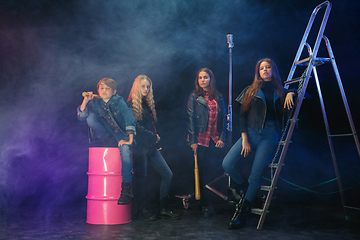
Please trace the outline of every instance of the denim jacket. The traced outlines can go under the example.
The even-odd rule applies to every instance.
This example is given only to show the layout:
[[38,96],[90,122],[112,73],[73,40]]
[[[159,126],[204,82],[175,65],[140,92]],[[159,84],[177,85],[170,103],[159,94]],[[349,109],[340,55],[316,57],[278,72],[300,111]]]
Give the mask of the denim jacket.
[[77,112],[78,119],[81,121],[85,121],[90,111],[94,113],[99,117],[104,118],[108,124],[105,124],[109,132],[113,134],[117,141],[124,140],[128,140],[128,134],[136,134],[136,122],[131,109],[127,106],[123,98],[117,94],[114,94],[110,99],[108,103],[109,105],[109,111],[105,108],[101,108],[101,103],[102,99],[97,99],[95,98],[88,103],[84,111],[80,112],[80,107],[78,107]]
[[[250,110],[244,113],[241,106],[240,113],[240,132],[247,132],[247,128],[263,129],[265,122],[266,112],[267,106],[266,108],[266,104],[265,95],[260,88],[256,94],[255,94],[254,98],[250,104],[251,104]],[[271,104],[274,104],[275,113],[277,120],[279,130],[281,130],[284,125],[285,121],[284,109],[280,101],[280,98],[276,92],[274,92],[274,102]],[[242,106],[243,100],[244,100],[244,96],[249,87],[249,86],[245,88],[235,100],[238,103]],[[290,91],[285,88],[285,95]]]
[[[193,92],[189,98],[188,104],[188,108],[187,110],[189,119],[188,124],[189,143],[192,144],[197,143],[196,134],[205,131],[207,125],[208,115],[208,108],[206,100],[203,95],[195,96]],[[218,124],[217,128],[220,135],[219,140],[226,141],[226,113],[224,100],[222,96],[219,96],[216,100],[218,107],[218,119],[217,124]]]

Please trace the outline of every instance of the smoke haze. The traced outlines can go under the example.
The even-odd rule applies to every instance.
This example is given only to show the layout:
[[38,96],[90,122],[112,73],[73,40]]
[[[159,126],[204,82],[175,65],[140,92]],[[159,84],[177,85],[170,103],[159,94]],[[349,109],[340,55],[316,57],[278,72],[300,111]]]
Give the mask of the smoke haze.
[[[86,91],[96,91],[96,83],[104,77],[114,78],[118,85],[118,94],[126,99],[136,75],[147,74],[153,81],[159,121],[159,131],[162,138],[163,154],[175,174],[171,194],[186,194],[193,190],[193,183],[190,178],[193,171],[191,153],[186,142],[186,101],[194,86],[195,75],[200,68],[208,67],[215,73],[218,90],[223,93],[227,105],[229,59],[226,35],[230,33],[234,35],[233,63],[233,98],[252,82],[255,64],[260,58],[269,57],[277,62],[281,76],[285,81],[312,10],[321,2],[296,0],[288,1],[237,0],[233,1],[200,0],[114,1],[78,0],[56,1],[37,0],[33,1],[9,1],[0,3],[0,95],[0,209],[9,209],[28,204],[50,208],[58,205],[84,203],[87,190],[87,166],[88,152],[86,123],[76,120],[76,109],[82,101],[81,92]],[[304,103],[298,133],[293,139],[299,142],[294,148],[289,168],[284,168],[284,178],[309,186],[334,177],[321,115],[315,85],[308,86],[312,98],[311,103]],[[360,8],[360,3],[356,1],[334,1],[333,8],[325,33],[331,41],[356,126],[359,130],[360,107],[356,95],[359,85],[357,76],[352,71],[357,68],[357,61],[351,61],[359,56],[359,22],[355,20]],[[356,174],[360,164],[356,151],[345,143],[339,150],[346,150],[345,155],[341,155],[341,170],[349,177],[344,179],[347,188],[359,182]],[[326,82],[331,78],[324,70],[326,84],[324,97],[337,107],[335,103],[337,86]],[[158,188],[158,175],[150,172],[149,187],[154,190],[153,199]],[[294,196],[317,201],[318,196],[294,192]],[[333,125],[336,131],[344,131],[343,118]],[[336,191],[338,186],[334,183],[328,191]],[[234,125],[234,141],[239,133]],[[336,118],[340,114],[336,111],[329,115]],[[233,123],[237,123],[236,108]],[[284,198],[297,199],[284,194]],[[324,200],[329,202],[337,196]],[[355,194],[355,200],[360,198]]]

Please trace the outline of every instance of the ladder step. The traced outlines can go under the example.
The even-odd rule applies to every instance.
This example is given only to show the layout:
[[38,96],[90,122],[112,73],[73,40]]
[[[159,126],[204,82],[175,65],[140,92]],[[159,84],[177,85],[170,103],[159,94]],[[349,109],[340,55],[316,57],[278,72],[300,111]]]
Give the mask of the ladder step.
[[[281,145],[285,145],[286,141],[281,141],[279,142]],[[289,141],[289,143],[292,143],[292,141]]]
[[294,63],[294,65],[299,66],[307,66],[309,62],[312,58],[311,56],[309,57],[308,57],[299,61]]
[[[266,191],[270,191],[271,190],[271,186],[262,186],[261,185],[260,190]],[[277,187],[274,188],[277,189]]]
[[[262,215],[264,211],[263,209],[259,208],[252,208],[251,210],[251,214],[252,213],[259,215]],[[266,212],[269,213],[269,211]]]
[[314,62],[314,65],[317,66],[322,65],[331,61],[331,58],[316,58]]
[[[280,164],[276,163],[275,163],[268,164],[268,167],[271,168],[278,168],[278,165]],[[282,164],[283,167],[285,164]]]
[[285,82],[284,84],[285,86],[288,85],[301,81],[303,78],[304,77],[300,77],[286,81]]
[[337,134],[329,135],[329,137],[340,137],[347,136],[351,136],[355,135],[351,133],[349,134]]
[[269,164],[268,167],[271,168],[277,168],[278,166],[278,164],[276,163],[271,163],[273,164]]

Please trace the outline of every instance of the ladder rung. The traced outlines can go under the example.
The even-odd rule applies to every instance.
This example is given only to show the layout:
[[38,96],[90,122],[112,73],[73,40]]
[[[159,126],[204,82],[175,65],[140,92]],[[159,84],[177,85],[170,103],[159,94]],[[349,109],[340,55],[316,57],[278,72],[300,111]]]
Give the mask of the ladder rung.
[[333,135],[329,135],[329,137],[338,137],[349,136],[353,136],[353,134],[335,134]]

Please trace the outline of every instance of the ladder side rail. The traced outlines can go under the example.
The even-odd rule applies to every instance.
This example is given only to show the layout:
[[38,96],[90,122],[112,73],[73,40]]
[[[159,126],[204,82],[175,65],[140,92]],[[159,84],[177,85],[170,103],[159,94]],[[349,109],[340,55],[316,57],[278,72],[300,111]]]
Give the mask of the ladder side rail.
[[[307,41],[307,39],[311,29],[316,16],[316,14],[315,10],[314,10],[310,18],[304,34],[299,46],[299,47],[293,62],[288,76],[286,81],[292,80],[296,67],[295,63],[299,61],[300,58],[303,51],[303,49]],[[288,85],[284,87],[287,89],[288,87]]]
[[298,104],[294,112],[289,130],[278,162],[278,166],[276,169],[274,177],[272,180],[269,193],[268,192],[267,196],[263,210],[263,212],[258,223],[257,230],[261,230],[268,210],[273,193],[274,190],[283,164],[287,151],[292,135],[294,129],[297,121],[297,119],[305,94],[309,80],[312,70],[312,66],[313,68],[312,62],[310,62],[308,68],[305,81],[304,80],[304,85],[300,94],[300,96],[298,96]]
[[[303,49],[307,41],[307,39],[311,29],[316,16],[319,10],[326,5],[327,5],[327,7],[324,17],[326,16],[326,20],[325,25],[322,24],[325,29],[325,27],[331,8],[331,3],[328,1],[326,1],[321,4],[320,4],[314,9],[310,18],[304,34],[299,46],[299,47],[292,65],[291,69],[287,78],[287,81],[291,80],[295,71],[296,67],[295,63],[298,62],[303,51]],[[288,85],[284,87],[287,89],[288,87]],[[323,18],[323,22],[324,24],[324,20]]]
[[[319,80],[317,72],[316,66],[313,66],[313,72],[317,89],[318,94],[321,107],[326,132],[329,146],[332,159],[334,167],[335,174],[337,178],[338,185],[343,208],[346,217],[346,211],[345,206],[346,206],[345,202],[345,198],[343,193],[343,189],[337,163],[336,156],[334,149],[330,131],[330,126],[329,128],[328,120],[325,108],[325,106]],[[312,55],[312,51],[310,46],[308,44],[307,46],[309,54],[310,55]],[[330,57],[330,52],[329,55]]]
[[338,185],[343,209],[345,216],[347,216],[345,206],[346,206],[344,194],[339,171],[338,167],[335,153],[329,127],[328,120],[325,108],[325,106],[319,81],[318,75],[317,72],[316,68],[314,65],[313,69],[317,90],[322,111],[323,118],[327,135],[328,142],[335,173],[337,180]]
[[[331,3],[328,1],[326,1],[316,7],[313,12],[311,16],[301,42],[290,71],[287,80],[288,81],[292,78],[296,68],[296,63],[299,59],[301,55],[309,34],[314,21],[315,17],[318,12],[323,6],[328,5],[324,15],[319,32],[318,33],[314,49],[314,55],[310,56],[310,60],[308,65],[307,72],[305,80],[300,96],[298,96],[298,104],[294,113],[292,120],[286,140],[281,153],[280,158],[278,162],[278,168],[276,168],[275,174],[271,184],[270,190],[267,196],[264,208],[259,221],[257,228],[259,230],[261,230],[264,222],[274,189],[278,179],[282,166],[290,141],[297,119],[307,87],[313,68],[314,60],[316,57],[321,41],[331,8]],[[287,90],[288,85],[284,86]]]
[[[271,170],[271,179],[273,179],[274,173],[274,165],[278,166],[276,165],[279,164],[275,161],[279,159],[278,158],[279,153],[283,147],[284,144],[287,136],[288,134],[292,119],[293,118],[289,117],[289,119],[287,120],[283,130],[282,131],[281,135],[280,140],[278,143],[278,145],[274,155],[272,159],[270,164]],[[302,74],[298,81],[299,83],[297,90],[298,93],[303,91],[302,90],[304,85],[304,81],[306,77],[306,74],[308,69],[306,68]],[[295,108],[292,108],[290,112],[290,117],[291,115],[292,117],[295,109]],[[297,105],[299,99],[297,97],[295,102],[294,100],[294,106],[298,106]]]
[[[288,134],[286,138],[285,143],[281,152],[277,167],[274,175],[271,182],[270,189],[267,195],[266,200],[264,204],[263,211],[260,217],[257,227],[258,230],[261,230],[263,226],[271,200],[278,180],[283,163],[286,155],[287,151],[292,135],[294,128],[296,124],[296,120],[297,116],[296,117],[294,113],[294,116],[291,122],[290,128],[288,132]],[[300,109],[301,105],[301,103],[299,103],[296,109]]]
[[331,8],[331,6],[330,2],[327,1],[328,4],[325,12],[323,18],[320,28],[318,33],[317,38],[314,45],[312,57],[312,61],[315,61],[316,59],[320,44],[323,38],[323,33],[325,29],[327,23]]
[[[329,7],[329,4],[331,9],[331,4],[328,0],[326,1],[325,1],[317,6],[315,8],[313,11],[313,15],[315,13],[316,14],[320,9],[326,5]],[[329,9],[325,10],[328,11],[328,10]]]
[[340,76],[335,59],[331,46],[329,39],[325,36],[323,36],[323,38],[325,41],[327,48],[331,61],[333,68],[338,84],[342,97],[342,98],[350,125],[356,145],[359,156],[360,156],[360,146],[358,138],[356,131],[351,114],[347,100],[345,93]]

